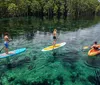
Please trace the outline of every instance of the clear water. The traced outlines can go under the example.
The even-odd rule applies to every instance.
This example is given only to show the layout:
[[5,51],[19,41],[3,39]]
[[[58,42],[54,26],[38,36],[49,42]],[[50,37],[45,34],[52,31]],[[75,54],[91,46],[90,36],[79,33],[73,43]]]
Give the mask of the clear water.
[[[4,47],[3,46],[3,33],[8,32],[9,32],[10,36],[13,40],[9,43],[10,45],[9,50],[14,50],[20,48],[26,47],[27,49],[26,51],[18,55],[11,57],[9,57],[10,63],[11,64],[7,65],[7,59],[9,58],[1,59],[0,62],[0,84],[3,85],[100,85],[100,69],[99,71],[100,63],[100,55],[92,57],[88,57],[87,53],[88,53],[89,49],[83,50],[84,45],[85,46],[90,46],[92,45],[94,41],[98,41],[99,44],[100,42],[100,36],[99,38],[100,32],[100,21],[99,17],[91,17],[90,19],[86,18],[76,20],[66,19],[67,20],[61,19],[45,19],[47,18],[41,19],[33,17],[19,17],[21,18],[1,19],[0,22],[0,48]],[[55,27],[57,30],[57,43],[66,42],[66,45],[58,49],[52,51],[44,52],[40,51],[45,47],[51,45],[53,41],[52,36],[52,32]],[[5,51],[3,50],[0,52],[2,53]]]

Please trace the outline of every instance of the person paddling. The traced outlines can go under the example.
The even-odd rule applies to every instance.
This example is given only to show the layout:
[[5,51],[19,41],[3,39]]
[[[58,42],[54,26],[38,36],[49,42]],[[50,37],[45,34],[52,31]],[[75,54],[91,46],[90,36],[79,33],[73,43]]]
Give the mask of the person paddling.
[[4,46],[6,54],[8,54],[9,41],[8,33],[6,32],[4,35]]
[[93,45],[90,47],[96,50],[100,50],[99,47],[100,47],[97,43],[96,40]]
[[57,31],[58,30],[54,29],[53,34],[53,45],[55,46],[57,38],[56,35],[57,37]]

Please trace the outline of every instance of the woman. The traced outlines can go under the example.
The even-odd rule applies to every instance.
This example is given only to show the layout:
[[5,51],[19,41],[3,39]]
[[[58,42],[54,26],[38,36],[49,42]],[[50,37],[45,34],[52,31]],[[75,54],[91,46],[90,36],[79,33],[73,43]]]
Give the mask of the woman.
[[53,45],[57,44],[56,43],[57,37],[56,38],[57,34],[57,30],[55,29],[54,28],[53,35]]

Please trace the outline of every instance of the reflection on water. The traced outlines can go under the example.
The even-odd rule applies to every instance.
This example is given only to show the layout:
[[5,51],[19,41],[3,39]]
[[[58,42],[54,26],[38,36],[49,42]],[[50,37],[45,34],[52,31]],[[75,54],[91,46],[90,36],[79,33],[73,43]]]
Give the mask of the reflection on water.
[[[50,19],[52,20],[44,19],[40,19],[32,17],[25,17],[27,18],[20,17],[22,18],[17,18],[0,20],[1,25],[0,26],[0,48],[2,48],[3,44],[3,33],[8,32],[9,32],[10,36],[13,40],[8,44],[10,44],[10,48],[8,49],[13,50],[19,48],[25,47],[27,48],[26,52],[23,53],[14,57],[11,57],[10,60],[11,63],[10,66],[12,69],[12,74],[9,69],[7,69],[5,65],[6,61],[7,60],[3,59],[0,62],[0,70],[2,78],[1,78],[3,85],[7,85],[5,84],[7,83],[11,84],[11,80],[13,84],[26,85],[30,84],[31,85],[71,85],[73,82],[73,85],[92,85],[96,83],[100,84],[98,79],[95,79],[97,75],[96,76],[97,72],[100,73],[99,69],[100,65],[100,61],[99,54],[97,58],[91,58],[87,56],[87,53],[89,49],[83,50],[82,48],[85,46],[90,46],[92,45],[94,41],[98,41],[99,44],[100,42],[100,36],[99,38],[100,30],[99,26],[100,28],[99,18],[95,18],[87,20],[87,19],[74,20],[66,19],[67,20],[61,19]],[[57,38],[57,43],[63,42],[67,42],[65,46],[56,50],[47,52],[43,52],[41,51],[43,48],[48,46],[52,44],[53,40],[52,39],[52,32],[55,27],[58,31],[56,32],[58,33]],[[5,75],[8,75],[7,79],[4,75],[2,75],[3,70]],[[17,73],[23,73],[24,78],[23,76]],[[38,83],[36,82],[41,82],[42,83]],[[8,76],[9,77],[9,78],[7,81]],[[4,50],[1,51],[4,52]],[[95,68],[95,69],[92,68],[96,67]],[[4,79],[2,79],[5,78],[5,82]],[[27,75],[28,77],[25,76]],[[25,83],[22,82],[24,81]]]

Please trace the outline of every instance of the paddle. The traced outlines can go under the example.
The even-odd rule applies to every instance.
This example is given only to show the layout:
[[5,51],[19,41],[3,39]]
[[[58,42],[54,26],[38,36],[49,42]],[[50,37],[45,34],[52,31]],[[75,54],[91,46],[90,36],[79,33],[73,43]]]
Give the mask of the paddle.
[[84,51],[85,49],[89,49],[91,47],[89,46],[85,46],[83,47]]
[[[4,46],[0,49],[0,54],[1,52],[5,46]],[[11,42],[13,40],[11,39],[8,41]]]
[[0,54],[1,52],[4,47],[4,45],[0,51]]
[[89,45],[91,46],[84,46],[83,49],[83,50],[91,48],[91,47],[93,44]]
[[[84,51],[85,49],[89,49],[91,47],[89,46],[85,46],[83,47]],[[100,51],[100,48],[98,48],[99,49]]]

